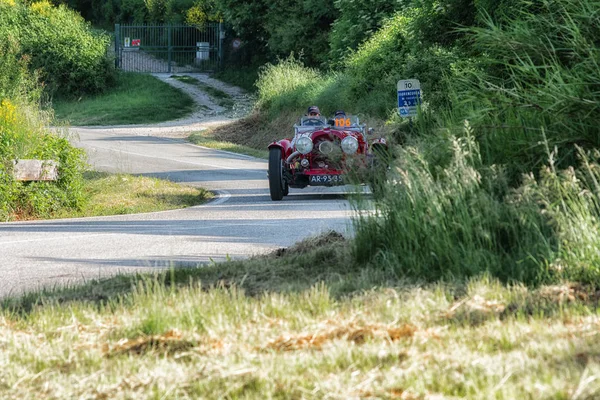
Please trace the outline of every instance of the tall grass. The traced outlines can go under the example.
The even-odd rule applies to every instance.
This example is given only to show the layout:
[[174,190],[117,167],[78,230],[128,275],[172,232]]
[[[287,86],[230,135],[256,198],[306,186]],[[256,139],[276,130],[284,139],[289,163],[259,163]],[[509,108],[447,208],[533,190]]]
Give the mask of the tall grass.
[[[497,23],[488,18],[486,27],[466,30],[479,55],[475,61],[457,65],[450,83],[452,106],[423,114],[412,129],[412,147],[401,149],[386,196],[377,205],[378,216],[359,219],[355,258],[396,270],[400,274],[434,280],[444,277],[471,276],[486,272],[505,281],[517,280],[530,284],[567,279],[599,283],[597,230],[600,222],[598,187],[598,153],[588,154],[587,149],[598,147],[600,108],[599,28],[597,0],[550,1],[540,3],[533,9],[529,2],[517,3],[521,10],[517,19]],[[464,127],[460,125],[466,119],[470,122]]]
[[[499,166],[487,167],[482,163],[478,146],[467,125],[465,137],[450,136],[437,142],[437,146],[445,146],[450,155],[446,162],[433,166],[427,161],[426,148],[410,147],[402,149],[382,200],[376,203],[376,214],[357,217],[357,232],[354,248],[354,258],[361,263],[371,263],[405,276],[433,281],[442,278],[460,278],[488,274],[507,282],[517,281],[532,285],[567,280],[596,284],[600,281],[600,165],[582,150],[578,150],[582,168],[557,169],[555,165],[556,151],[548,153],[548,163],[537,178],[531,173],[523,177],[523,182],[518,188],[511,188],[503,170]],[[593,159],[600,160],[600,153],[594,152]]]
[[600,128],[597,122],[600,118],[600,24],[600,2],[593,0],[551,0],[538,3],[534,11],[523,1],[523,11],[512,21],[500,24],[488,18],[485,27],[471,30],[474,48],[486,56],[480,58],[482,68],[472,69],[452,86],[456,94],[453,109],[460,119],[469,119],[478,135],[484,158],[488,164],[499,163],[507,164],[518,173],[526,173],[540,168],[546,160],[545,141],[559,149],[557,164],[563,167],[576,164],[575,144],[585,148],[594,148],[600,145]]
[[384,198],[376,204],[377,212],[375,216],[361,217],[357,222],[357,232],[355,244],[355,257],[362,262],[373,262],[403,275],[429,280],[474,276],[486,272],[505,281],[516,280],[531,283],[546,282],[555,276],[546,266],[545,260],[550,259],[556,246],[549,227],[535,203],[524,198],[518,200],[513,196],[508,200],[509,189],[506,185],[502,170],[495,168],[483,168],[477,143],[468,135],[460,139],[451,135],[438,142],[438,146],[446,146],[450,154],[447,165],[431,165],[427,160],[423,148],[409,147],[401,150]]

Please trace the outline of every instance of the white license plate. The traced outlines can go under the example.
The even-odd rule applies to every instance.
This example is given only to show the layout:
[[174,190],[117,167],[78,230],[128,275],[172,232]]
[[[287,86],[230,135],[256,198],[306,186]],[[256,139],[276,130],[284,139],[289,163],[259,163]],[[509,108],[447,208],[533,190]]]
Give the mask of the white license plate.
[[342,175],[311,175],[309,181],[309,185],[339,185],[344,184]]

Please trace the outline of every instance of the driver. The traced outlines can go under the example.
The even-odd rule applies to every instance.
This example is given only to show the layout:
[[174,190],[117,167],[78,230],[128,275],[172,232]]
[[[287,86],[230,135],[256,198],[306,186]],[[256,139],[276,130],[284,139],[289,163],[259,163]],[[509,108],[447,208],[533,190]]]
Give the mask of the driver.
[[308,117],[308,119],[304,119],[302,125],[309,126],[318,126],[323,124],[323,121],[321,120],[321,116],[319,108],[316,106],[310,106],[307,110],[305,117]]
[[307,112],[307,116],[316,117],[320,117],[320,111],[318,107],[316,106],[309,106]]

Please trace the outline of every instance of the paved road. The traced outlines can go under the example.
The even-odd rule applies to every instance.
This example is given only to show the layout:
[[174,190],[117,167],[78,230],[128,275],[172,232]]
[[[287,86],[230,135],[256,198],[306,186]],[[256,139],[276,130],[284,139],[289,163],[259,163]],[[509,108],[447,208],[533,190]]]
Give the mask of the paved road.
[[310,188],[294,190],[282,202],[272,202],[268,196],[267,165],[263,160],[198,147],[179,139],[168,138],[153,129],[111,128],[75,128],[80,139],[76,144],[88,150],[90,164],[98,170],[150,175],[212,190],[219,196],[206,205],[173,211],[134,215],[0,224],[0,297],[25,291],[42,286],[54,286],[123,272],[150,271],[170,266],[187,266],[230,258],[242,258],[290,245],[308,236],[330,229],[346,233],[351,231],[349,206],[340,188]]

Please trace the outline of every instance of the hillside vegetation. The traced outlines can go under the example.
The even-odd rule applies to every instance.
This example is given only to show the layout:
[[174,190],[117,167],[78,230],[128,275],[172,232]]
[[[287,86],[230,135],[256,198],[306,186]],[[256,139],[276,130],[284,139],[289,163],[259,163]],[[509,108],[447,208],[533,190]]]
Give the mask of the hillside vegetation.
[[[60,97],[65,105],[68,99],[79,99],[74,108],[86,107],[86,115],[94,114],[94,120],[113,121],[117,118],[127,118],[123,114],[106,117],[104,109],[91,99],[104,91],[104,104],[111,102],[109,110],[114,110],[116,102],[109,89],[117,77],[111,58],[107,56],[108,35],[95,33],[79,14],[65,6],[56,7],[45,1],[28,3],[10,0],[0,0],[0,221],[10,220],[93,215],[178,208],[200,203],[208,196],[206,192],[146,179],[130,177],[124,179],[133,183],[127,188],[132,196],[111,196],[120,180],[97,180],[83,174],[86,169],[84,152],[70,145],[67,129],[49,130],[50,124],[57,124],[47,99]],[[21,159],[56,160],[59,165],[59,179],[55,182],[20,182],[13,178],[13,161]],[[161,113],[154,112],[152,117],[167,119],[174,115],[164,103],[176,105],[178,112],[188,112],[192,106],[192,99],[177,91],[148,76],[142,76],[137,79],[146,90],[155,90],[152,94],[163,93]],[[120,96],[141,108],[150,109],[143,95],[148,93],[133,90],[130,97]],[[121,75],[118,82],[123,82],[128,77]],[[115,205],[116,199],[122,199],[121,204]],[[127,79],[130,85],[134,79]]]
[[[339,108],[361,115],[372,126],[378,126],[396,146],[396,161],[388,177],[387,194],[377,204],[380,218],[358,220],[355,258],[361,262],[395,269],[398,274],[433,280],[443,277],[467,277],[486,272],[507,282],[514,280],[534,285],[568,279],[597,284],[600,272],[597,255],[600,209],[597,165],[600,109],[599,1],[593,0],[450,0],[442,3],[431,0],[338,0],[332,3],[307,0],[298,2],[258,0],[241,4],[235,0],[161,1],[118,1],[106,8],[73,0],[69,3],[100,23],[113,14],[119,22],[203,22],[223,20],[231,33],[243,40],[242,50],[228,59],[232,66],[266,61],[256,83],[259,100],[257,114],[230,127],[214,130],[211,137],[262,148],[311,104],[318,104],[325,115]],[[415,77],[421,81],[424,103],[419,116],[409,123],[396,116],[396,81]]]
[[[238,126],[253,125],[255,118],[266,118],[269,125],[264,131],[281,132],[281,115],[300,115],[309,104],[318,104],[325,114],[340,108],[366,117],[370,124],[381,126],[396,145],[396,161],[388,177],[387,194],[376,204],[378,217],[358,220],[355,256],[360,262],[396,271],[400,275],[435,281],[443,277],[470,277],[486,271],[506,282],[517,281],[535,285],[567,279],[596,284],[600,283],[600,266],[597,254],[600,221],[598,149],[600,106],[600,59],[598,14],[600,3],[589,0],[493,2],[454,1],[445,2],[443,7],[428,1],[405,2],[381,16],[380,29],[357,40],[356,50],[349,49],[335,70],[311,69],[293,55],[262,68],[257,84],[261,117],[252,117]],[[421,81],[424,101],[421,114],[411,123],[396,116],[396,81],[415,77]],[[352,38],[352,29],[339,19],[332,26],[330,51],[336,51],[338,30],[347,29],[343,37]]]
[[[182,20],[191,9],[198,22],[221,15],[245,42],[257,44],[257,52],[240,52],[232,62],[272,61],[261,69],[256,86],[260,102],[255,114],[233,125],[211,131],[211,137],[264,149],[265,142],[290,129],[292,120],[316,103],[326,115],[342,107],[385,131],[393,145],[395,157],[382,195],[376,198],[374,212],[355,217],[356,238],[344,238],[335,231],[263,257],[168,271],[155,277],[123,276],[56,291],[29,294],[1,302],[0,330],[4,339],[0,392],[13,398],[103,398],[484,399],[598,399],[600,392],[600,359],[598,350],[600,282],[600,167],[598,160],[600,2],[595,0],[337,0],[333,2],[302,1],[168,0],[116,0],[111,2],[67,0],[89,14],[120,10],[122,20]],[[422,83],[424,103],[420,115],[410,122],[396,116],[396,80],[416,77]],[[26,89],[32,81],[22,63],[11,64],[22,86],[8,93],[36,94]],[[303,37],[317,23],[314,49]]]

